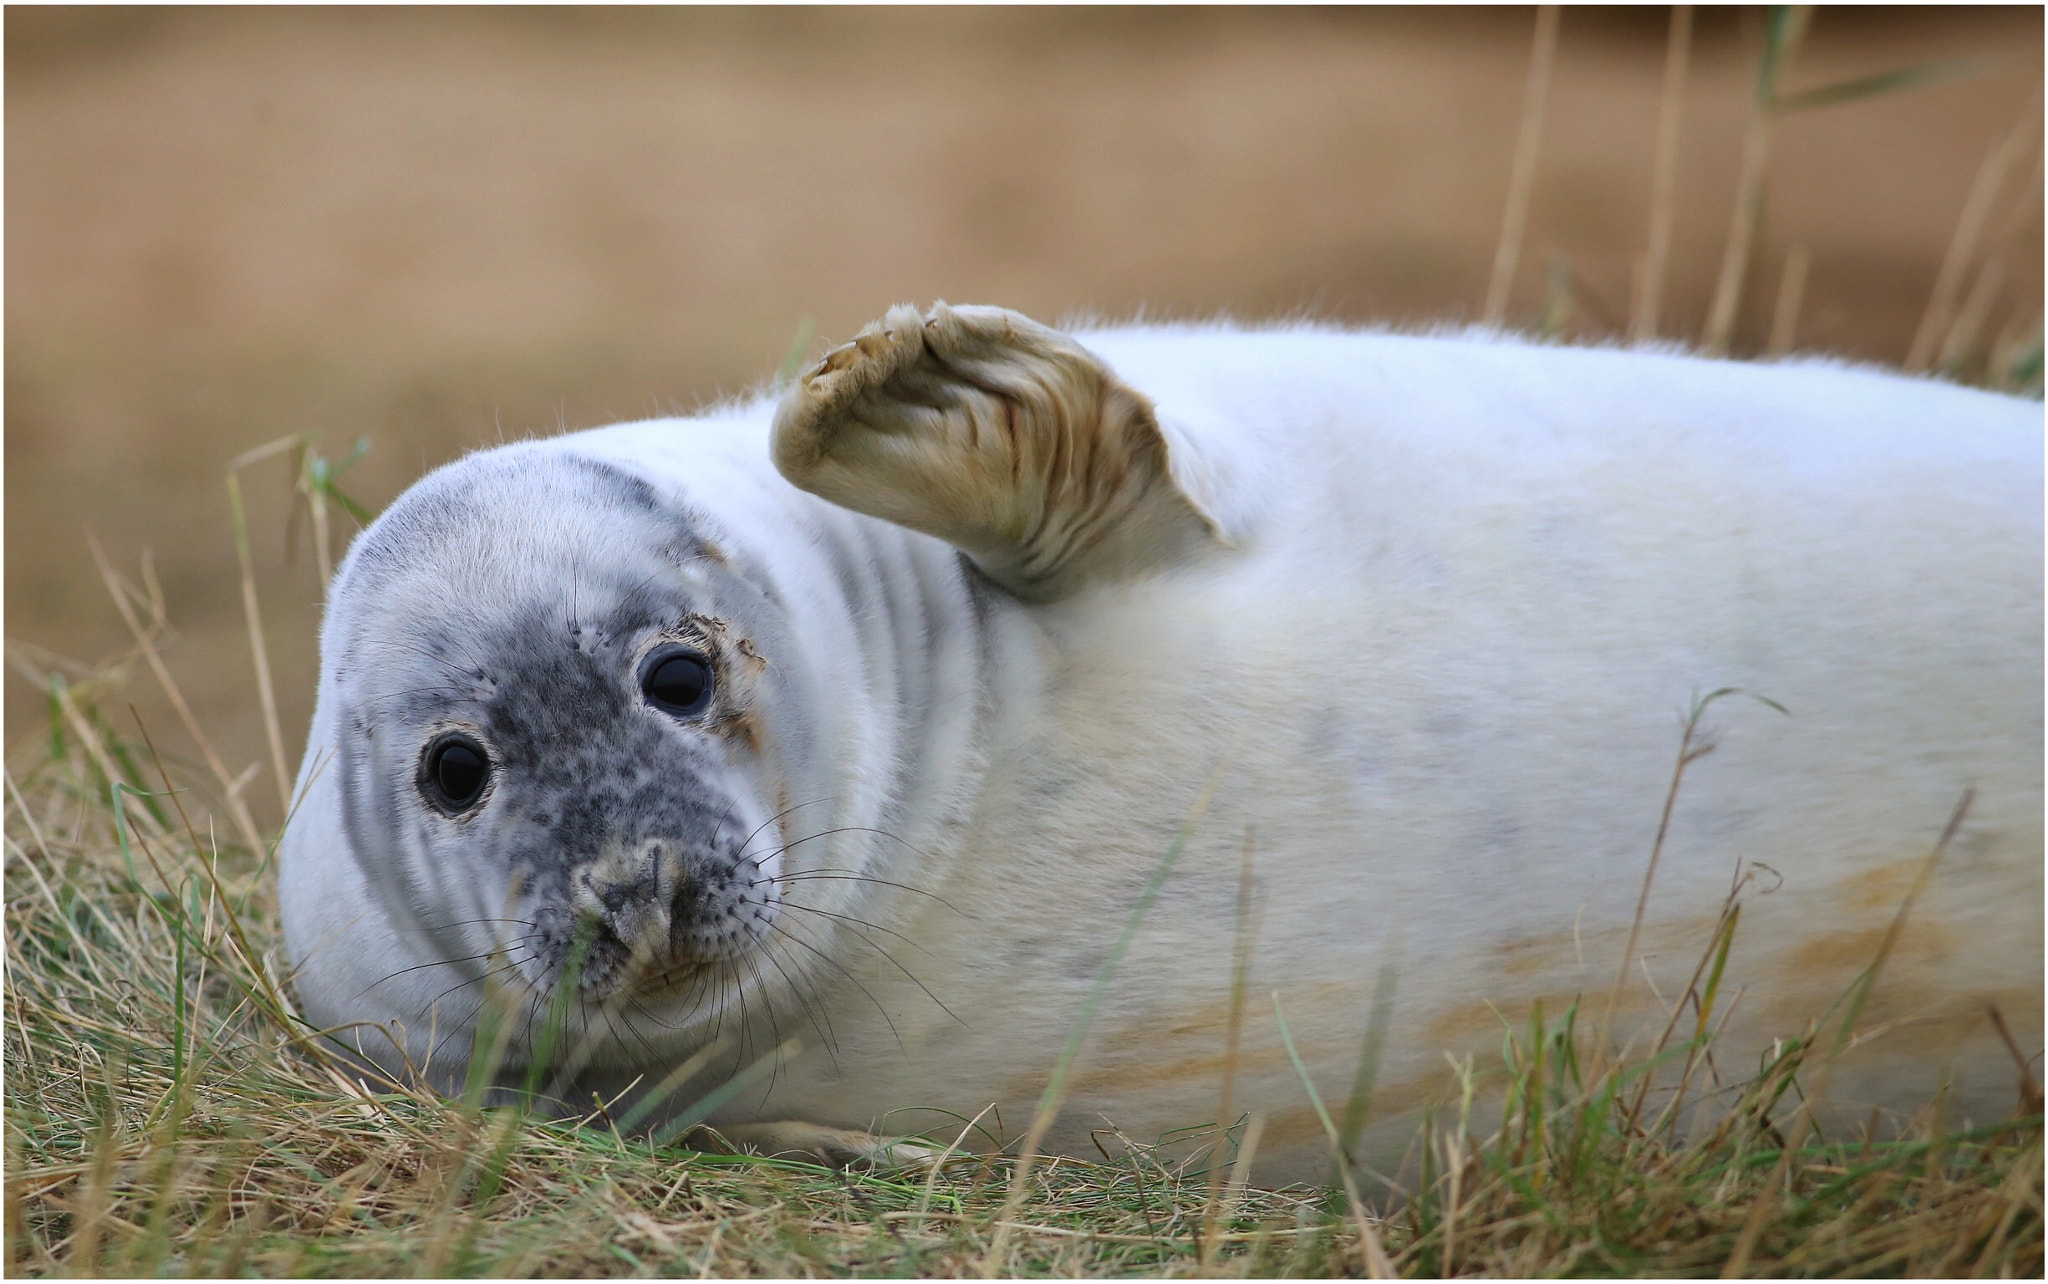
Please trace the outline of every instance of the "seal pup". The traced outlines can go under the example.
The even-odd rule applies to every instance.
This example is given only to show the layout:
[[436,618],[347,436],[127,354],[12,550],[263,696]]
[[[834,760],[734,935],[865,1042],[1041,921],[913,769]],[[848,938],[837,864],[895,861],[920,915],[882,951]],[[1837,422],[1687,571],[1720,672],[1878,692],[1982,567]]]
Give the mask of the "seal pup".
[[[949,1120],[1019,1130],[1146,879],[1185,832],[1176,864],[1105,991],[1050,1149],[1083,1156],[1104,1119],[1136,1138],[1216,1123],[1240,869],[1250,848],[1258,929],[1235,1100],[1266,1115],[1262,1175],[1319,1173],[1325,1138],[1263,1004],[1274,993],[1324,1099],[1346,1097],[1379,978],[1393,978],[1373,1111],[1392,1131],[1443,1082],[1444,1055],[1497,1050],[1502,1024],[1606,994],[1629,939],[1637,941],[1614,1034],[1663,1023],[1743,869],[1756,871],[1724,985],[1745,994],[1719,1044],[1729,1066],[1828,1009],[1871,961],[1963,792],[1974,799],[1894,948],[1864,1021],[1885,1029],[1834,1081],[1844,1100],[1914,1109],[1944,1087],[1965,1113],[2009,1107],[2013,1070],[1984,1019],[1994,1002],[2030,1050],[2042,1037],[2042,448],[2039,404],[1827,362],[1729,363],[1660,352],[1552,347],[1488,333],[1424,336],[1305,327],[1147,326],[1064,333],[995,307],[894,308],[780,397],[483,451],[429,474],[355,540],[330,593],[316,711],[280,866],[285,935],[305,1016],[371,1063],[452,1087],[475,1053],[516,1082],[553,1012],[571,1063],[564,1101],[638,1092],[701,1103],[729,1140],[842,1160]],[[1670,811],[1639,932],[1632,925],[1688,707],[1723,687],[1760,696],[1717,703]]]

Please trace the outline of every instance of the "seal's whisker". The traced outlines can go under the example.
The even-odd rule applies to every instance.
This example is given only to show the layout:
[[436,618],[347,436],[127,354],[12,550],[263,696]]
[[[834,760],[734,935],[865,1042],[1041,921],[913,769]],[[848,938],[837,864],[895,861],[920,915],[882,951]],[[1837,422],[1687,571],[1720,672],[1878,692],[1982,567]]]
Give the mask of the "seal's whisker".
[[716,997],[717,976],[715,971],[707,968],[699,971],[697,980],[687,997],[688,1011],[693,1015],[700,1011],[706,1003]]
[[[663,1029],[676,1030],[684,1027],[671,1025],[656,1018],[641,1006],[635,988],[651,977],[660,978],[670,976],[679,969],[672,967],[637,976],[630,973],[604,1002],[601,1010],[605,1013],[607,1027],[612,1029],[611,1017],[614,1013],[623,1020],[627,1029],[654,1060],[659,1060],[661,1055],[634,1021],[635,1014]],[[580,1071],[591,1056],[589,1049],[579,1049],[581,1056],[573,1062],[575,1070]]]
[[833,801],[832,797],[828,797],[788,806],[779,811],[756,827],[741,844],[736,859],[742,860],[749,859],[747,849],[758,835],[769,826],[795,811],[803,808]]
[[580,585],[582,566],[580,559],[571,559],[569,566],[571,585],[571,605],[567,621],[568,631],[572,636],[580,631]]
[[539,934],[530,934],[523,937],[515,938],[492,949],[472,955],[444,960],[438,960],[406,967],[390,973],[363,989],[357,997],[364,997],[372,990],[396,978],[420,970],[488,959],[498,956],[505,950],[522,944]]
[[748,1039],[752,1032],[752,1022],[747,1005],[747,995],[743,975],[739,972],[736,959],[730,966],[734,976],[734,995],[739,1005],[738,1023],[743,1055]]
[[690,1001],[686,1001],[680,1024],[666,1022],[651,1012],[647,1012],[644,995],[631,995],[627,1001],[633,1005],[633,1010],[648,1024],[676,1032],[690,1028],[690,1020],[702,1006],[702,996],[709,973],[698,973],[697,983],[690,988]]
[[749,1031],[746,1023],[743,990],[743,979],[736,968],[729,963],[722,963],[720,967],[720,985],[718,991],[720,1023],[721,1030],[725,1020],[731,1019],[737,1028],[734,1038],[735,1059],[731,1073],[736,1074],[746,1065]]
[[490,969],[448,988],[422,1006],[422,1011],[429,1009],[447,997],[471,986],[517,970],[523,961],[513,961],[498,967]]
[[575,996],[579,1028],[588,1033],[591,1028],[588,999],[586,995],[579,992]]
[[465,654],[463,659],[471,666],[467,669],[457,665],[443,656],[437,655],[423,647],[393,640],[364,638],[357,641],[358,646],[379,646],[408,651],[446,667],[452,672],[466,679],[475,679],[481,671],[481,667],[475,663],[474,658]]
[[365,698],[362,703],[367,707],[376,705],[405,696],[435,692],[442,693],[456,699],[462,698],[468,693],[462,689],[451,686],[438,686],[417,688],[395,691]]
[[[832,1030],[829,1015],[805,993],[799,985],[782,966],[772,949],[764,949],[760,953],[783,979],[785,986],[798,1001],[801,1013],[807,1018],[819,1035],[836,1069],[838,1064],[836,1032]],[[823,1026],[819,1019],[822,1012]]]
[[632,996],[635,1002],[648,997],[645,991],[649,983],[659,986],[669,986],[680,973],[692,982],[687,992],[679,996],[680,1005],[685,1009],[684,1024],[672,1025],[654,1018],[643,1009],[643,1013],[664,1029],[681,1030],[687,1027],[689,1018],[702,1006],[705,989],[713,977],[712,970],[696,963],[682,963],[662,969],[641,979],[639,992]]
[[444,966],[449,966],[495,958],[500,954],[501,950],[495,947],[480,953],[443,960],[437,960],[410,966],[387,974],[374,981],[358,992],[357,998],[364,997],[377,987],[404,975],[421,970]]
[[624,1019],[625,1027],[646,1051],[651,1058],[658,1057],[657,1051],[642,1032],[623,1011],[623,998],[618,1003],[608,1000],[599,1007],[604,1019],[606,1027],[616,1038],[617,1028],[612,1018],[617,1015]]
[[[644,591],[660,576],[667,573],[667,567],[654,570],[638,584],[621,596],[621,602],[629,604],[635,602]],[[693,557],[684,561],[705,560],[698,557]]]
[[852,932],[879,954],[915,985],[936,1005],[950,1017],[964,1027],[968,1024],[950,1009],[919,979],[890,954],[887,950],[858,932]]
[[448,930],[458,927],[495,923],[513,924],[538,929],[538,924],[531,919],[515,918],[480,917],[471,919],[454,920],[438,925],[424,924],[416,928],[400,928],[401,931],[413,931],[429,933]]
[[938,894],[913,886],[864,874],[823,870],[815,870],[780,875],[758,881],[783,884],[814,880],[827,881],[852,881],[869,882],[924,896],[936,901],[964,917],[971,917]]
[[[788,1051],[796,1041],[794,1034],[789,1040],[783,1040],[778,1029],[775,1053],[775,1064],[762,1099],[763,1107],[774,1085],[784,1072],[788,1063]],[[753,966],[756,977],[762,982],[763,990],[762,997],[772,1014],[774,999],[760,970],[759,959],[766,959],[781,972],[772,950],[764,949],[757,953]],[[836,1070],[839,1064],[837,1049],[836,1031],[832,1030],[828,1017],[824,1029],[820,1034],[826,1056]],[[813,1011],[814,1006],[802,991],[792,988],[791,995],[798,1004],[799,1014],[812,1022],[814,1029],[818,1026]]]
[[913,854],[929,860],[931,856],[890,831],[868,826],[838,826],[792,840],[776,850],[778,854],[814,839],[848,833],[866,833],[888,838]]
[[867,928],[893,936],[936,961],[936,956],[912,939],[890,929],[853,917],[786,900],[781,903],[784,908],[806,912],[848,923],[847,932],[880,955],[915,984],[950,1017],[965,1027],[966,1022],[955,1014],[913,974],[884,948],[858,929]]
[[[430,1065],[439,1058],[441,1050],[449,1041],[470,1028],[489,1002],[492,996],[487,991],[477,997],[476,1004],[468,1016],[459,1022],[451,1022],[449,1032],[436,1042],[425,1062]],[[420,1012],[424,1014],[448,996],[479,982],[486,981],[517,966],[517,963],[483,973],[450,989],[421,1007]],[[478,1049],[472,1046],[471,1055],[475,1055]]]
[[[775,1058],[762,1100],[765,1104],[782,1072],[783,1066],[782,1049],[784,1042],[769,989],[764,982],[760,987],[757,996],[769,1024]],[[757,981],[763,981],[757,963],[750,958],[748,963]]]
[[860,928],[866,928],[892,936],[931,958],[937,957],[915,940],[886,927],[853,916],[826,910],[818,907],[805,905],[793,900],[784,899],[777,903],[781,908],[795,910],[835,919]]
[[[594,1054],[595,1046],[586,1038],[577,1041],[571,1054],[557,1063],[543,1068],[550,1071],[549,1091],[566,1092]],[[546,1003],[537,1003],[529,1010],[524,1035],[529,1056],[535,1049],[532,1039],[533,1024],[543,1007],[552,1008],[562,979],[559,975]],[[612,1022],[611,1015],[627,996],[623,990],[606,998],[598,1010],[616,1040],[617,1028]],[[576,995],[579,1029],[586,1034],[590,1032],[589,993],[579,984]],[[656,1052],[628,1019],[626,1028],[639,1038],[651,1056]],[[557,1032],[557,1037],[569,1028],[565,1014],[562,1030]]]
[[722,1035],[724,1017],[726,1005],[722,982],[713,984],[709,996],[715,1000],[717,1005],[714,1015],[714,1026],[712,1032],[712,1039],[715,1043]]
[[[722,831],[727,821],[731,820],[734,810],[738,807],[739,799],[736,795],[729,802],[716,825],[712,827],[711,833],[715,834]],[[747,843],[752,841],[752,834],[740,844],[742,853]],[[754,833],[760,832],[758,826]],[[744,859],[743,856],[737,859]]]
[[552,1003],[536,1003],[526,1005],[526,1013],[521,1032],[519,1046],[528,1052],[527,1060],[531,1061],[531,1051],[534,1047],[533,1032],[533,1023],[544,1006],[551,1007]]
[[[430,1066],[439,1059],[442,1049],[476,1018],[483,1011],[483,1003],[480,1001],[472,1013],[460,1023],[452,1023],[449,1031],[435,1042],[426,1059],[426,1063]],[[476,1052],[472,1047],[472,1056]]]
[[822,961],[840,973],[874,1005],[900,1049],[907,1054],[907,1050],[887,1010],[866,986],[848,969],[791,930],[795,924],[784,925],[771,922],[767,926],[783,938],[808,950]]
[[626,1001],[639,1018],[663,1030],[678,1032],[689,1028],[687,1019],[681,1024],[673,1024],[661,1019],[645,1007],[639,996],[629,996]]
[[[784,952],[784,956],[802,980],[799,984],[792,987],[799,1004],[807,1016],[814,1011],[825,1027],[826,1050],[836,1070],[838,1066],[838,1033],[832,1021],[829,1006],[825,1003],[816,978],[806,973],[797,959]],[[774,959],[779,951],[779,942],[766,942],[763,946],[763,953]]]

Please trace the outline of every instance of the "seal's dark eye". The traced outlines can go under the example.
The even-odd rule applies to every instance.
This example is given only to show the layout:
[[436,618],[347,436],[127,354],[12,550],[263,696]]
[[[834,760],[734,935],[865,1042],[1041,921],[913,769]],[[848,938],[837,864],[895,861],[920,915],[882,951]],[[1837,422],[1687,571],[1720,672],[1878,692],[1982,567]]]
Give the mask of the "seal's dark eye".
[[488,756],[482,747],[467,736],[452,734],[438,739],[430,746],[422,765],[420,788],[427,799],[441,809],[452,814],[468,810],[480,797],[489,778],[490,768]]
[[642,689],[649,702],[657,708],[676,716],[692,716],[702,713],[709,703],[713,682],[710,669],[703,656],[687,651],[673,651],[654,655],[644,671]]

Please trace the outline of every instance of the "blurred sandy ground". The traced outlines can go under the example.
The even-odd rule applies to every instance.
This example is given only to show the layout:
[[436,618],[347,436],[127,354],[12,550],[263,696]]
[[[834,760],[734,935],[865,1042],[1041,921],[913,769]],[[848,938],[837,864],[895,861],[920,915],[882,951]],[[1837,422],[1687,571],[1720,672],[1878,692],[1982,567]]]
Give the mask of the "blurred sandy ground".
[[[998,302],[1049,319],[1084,311],[1415,322],[1477,314],[1502,213],[1534,19],[1523,11],[664,11],[46,10],[6,10],[6,635],[17,659],[120,655],[126,638],[85,553],[89,529],[129,571],[152,548],[178,633],[169,661],[235,768],[265,756],[221,475],[229,456],[287,432],[315,432],[333,454],[367,433],[375,451],[345,482],[373,510],[426,469],[482,442],[688,407],[771,374],[809,317],[822,344],[901,300]],[[1901,358],[1981,159],[2027,110],[2042,76],[2042,10],[1820,10],[1790,81],[1793,90],[1933,59],[1985,56],[1985,75],[1791,117],[1778,135],[1765,231],[1737,347],[1756,350],[1787,248],[1811,251],[1801,345],[1881,361]],[[1625,320],[1631,261],[1643,247],[1667,11],[1566,10],[1514,315],[1526,324],[1543,314],[1549,265],[1568,255],[1579,333],[1608,334]],[[1702,12],[1685,111],[1670,328],[1697,335],[1724,238],[1761,27],[1758,12]],[[286,467],[271,462],[246,480],[288,751],[296,754],[310,708],[318,589],[304,543],[285,564]],[[2033,325],[2041,314],[2039,214],[2022,228],[1992,326]],[[5,724],[17,770],[47,716],[42,698],[10,667]],[[108,709],[132,697],[167,752],[191,752],[144,671]],[[266,774],[251,792],[275,816]]]

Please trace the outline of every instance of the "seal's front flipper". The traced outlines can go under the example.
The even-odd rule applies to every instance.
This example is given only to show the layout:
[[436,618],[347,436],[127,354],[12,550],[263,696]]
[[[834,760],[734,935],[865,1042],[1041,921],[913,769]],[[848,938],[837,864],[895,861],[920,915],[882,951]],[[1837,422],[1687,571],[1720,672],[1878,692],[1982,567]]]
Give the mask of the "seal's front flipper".
[[792,483],[839,505],[939,537],[959,547],[985,574],[1023,598],[1045,601],[1065,595],[1090,578],[1128,575],[1163,565],[1218,539],[1216,524],[1176,481],[1154,406],[1073,339],[1018,314],[994,307],[949,307],[940,302],[927,315],[903,304],[830,353],[789,392],[775,413],[773,462]]
[[882,1170],[906,1168],[931,1163],[939,1153],[924,1144],[900,1140],[888,1140],[866,1132],[795,1121],[777,1121],[717,1126],[698,1125],[683,1134],[682,1144],[695,1149],[719,1153],[749,1154],[818,1163],[835,1168],[855,1166]]

